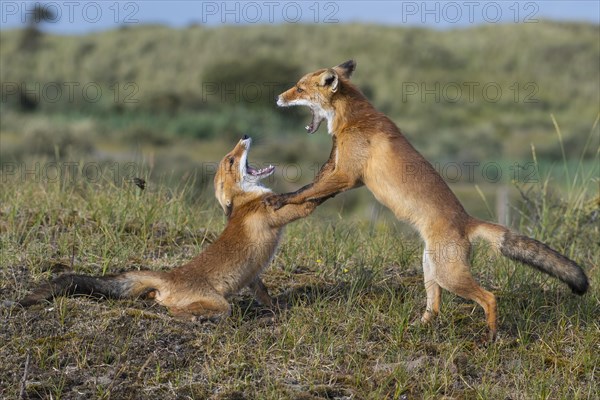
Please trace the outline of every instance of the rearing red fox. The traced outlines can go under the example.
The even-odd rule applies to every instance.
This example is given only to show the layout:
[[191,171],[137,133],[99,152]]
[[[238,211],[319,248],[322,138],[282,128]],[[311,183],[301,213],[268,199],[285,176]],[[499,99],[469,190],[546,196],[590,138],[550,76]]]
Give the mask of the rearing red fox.
[[440,311],[441,287],[467,299],[474,300],[484,309],[491,339],[495,338],[497,330],[496,300],[494,295],[477,284],[470,272],[469,257],[472,240],[483,237],[505,256],[523,262],[563,281],[577,294],[583,295],[588,287],[588,280],[582,268],[574,262],[540,242],[511,231],[505,227],[480,220],[469,215],[445,182],[428,161],[411,145],[392,121],[374,108],[364,96],[348,79],[357,65],[352,59],[333,68],[317,70],[302,77],[295,86],[278,96],[277,105],[281,107],[300,105],[309,107],[312,113],[312,121],[305,129],[312,134],[317,130],[323,120],[327,120],[327,128],[333,139],[333,147],[329,158],[318,174],[314,182],[293,193],[271,196],[265,200],[276,208],[288,204],[302,204],[307,201],[327,198],[364,184],[380,202],[392,210],[397,218],[408,221],[418,230],[425,242],[423,258],[424,279],[427,296],[427,306],[421,320],[427,323]]

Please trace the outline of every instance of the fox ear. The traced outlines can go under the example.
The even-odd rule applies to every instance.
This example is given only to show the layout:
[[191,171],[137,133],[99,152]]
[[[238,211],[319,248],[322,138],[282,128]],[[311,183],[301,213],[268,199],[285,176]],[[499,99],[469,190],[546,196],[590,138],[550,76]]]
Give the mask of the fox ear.
[[349,79],[356,68],[356,62],[352,59],[345,62],[334,67],[333,68],[340,76],[346,79]]
[[320,85],[325,87],[329,87],[332,92],[336,92],[338,88],[338,83],[339,81],[337,72],[333,69],[330,69],[324,72],[323,72],[320,78]]

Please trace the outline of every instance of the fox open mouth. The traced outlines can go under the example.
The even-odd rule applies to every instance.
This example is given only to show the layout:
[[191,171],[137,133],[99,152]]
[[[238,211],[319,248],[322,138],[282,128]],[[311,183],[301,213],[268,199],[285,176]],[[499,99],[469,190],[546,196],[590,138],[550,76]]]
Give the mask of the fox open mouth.
[[274,172],[275,168],[272,164],[267,167],[258,169],[250,166],[248,162],[248,154],[251,146],[252,140],[248,135],[244,135],[242,139],[242,143],[245,148],[240,164],[241,172],[242,176],[246,179],[256,182],[269,176]]
[[247,174],[253,177],[260,179],[262,179],[270,175],[274,172],[275,168],[274,166],[270,165],[267,167],[259,169],[256,169],[252,167],[247,163],[246,164],[246,170]]
[[306,131],[310,134],[314,133],[318,130],[320,125],[323,120],[323,117],[322,117],[316,113],[314,109],[311,107],[309,107],[310,110],[312,115],[312,119],[310,124],[305,127]]
[[250,151],[250,147],[252,144],[252,138],[245,134],[241,141],[241,143],[245,149],[239,164],[240,172],[242,176],[244,181],[252,182],[254,184],[258,183],[258,181],[267,177],[275,172],[275,167],[269,164],[268,167],[261,168],[257,168],[251,167],[248,161],[248,154]]

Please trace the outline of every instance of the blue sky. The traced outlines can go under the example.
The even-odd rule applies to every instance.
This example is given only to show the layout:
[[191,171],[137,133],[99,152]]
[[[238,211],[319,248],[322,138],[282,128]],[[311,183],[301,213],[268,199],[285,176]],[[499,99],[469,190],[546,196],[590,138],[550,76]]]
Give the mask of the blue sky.
[[16,28],[24,25],[35,3],[43,5],[55,15],[54,20],[41,25],[44,31],[65,34],[79,34],[115,28],[124,25],[134,26],[141,24],[156,23],[180,28],[195,23],[211,26],[245,24],[307,23],[330,24],[358,22],[392,25],[418,26],[439,29],[463,28],[475,25],[501,23],[535,23],[540,20],[585,21],[600,24],[600,2],[595,0],[581,1],[549,0],[527,1],[368,1],[364,0],[358,1],[282,1],[268,0],[246,1],[170,1],[166,0],[118,1],[77,1],[73,0],[32,2],[0,0],[0,21],[2,29]]

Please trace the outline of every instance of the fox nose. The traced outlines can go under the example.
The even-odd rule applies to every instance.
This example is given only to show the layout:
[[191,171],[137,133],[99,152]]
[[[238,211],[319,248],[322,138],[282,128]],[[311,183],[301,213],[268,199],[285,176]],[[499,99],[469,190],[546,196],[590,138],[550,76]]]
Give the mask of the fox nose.
[[242,140],[246,140],[250,138],[249,137],[247,134],[244,134],[244,137],[243,135]]
[[276,103],[277,105],[281,107],[282,106],[285,104],[284,100],[281,94],[275,97]]

